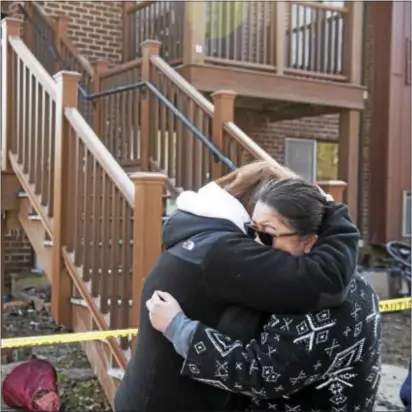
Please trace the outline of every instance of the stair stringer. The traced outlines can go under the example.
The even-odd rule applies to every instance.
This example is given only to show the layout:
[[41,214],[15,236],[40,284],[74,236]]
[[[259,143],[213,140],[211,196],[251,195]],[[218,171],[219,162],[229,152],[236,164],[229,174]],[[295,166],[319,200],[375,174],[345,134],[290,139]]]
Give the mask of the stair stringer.
[[19,221],[41,263],[51,285],[52,282],[52,249],[46,241],[45,243],[45,227],[39,216],[30,216],[30,210],[32,205],[29,198],[22,198],[20,204]]

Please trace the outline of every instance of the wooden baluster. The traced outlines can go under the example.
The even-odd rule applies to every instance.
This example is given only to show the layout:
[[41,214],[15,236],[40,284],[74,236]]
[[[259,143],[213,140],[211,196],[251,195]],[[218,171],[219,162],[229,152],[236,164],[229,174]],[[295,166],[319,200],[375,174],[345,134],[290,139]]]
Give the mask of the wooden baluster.
[[[141,166],[143,171],[149,171],[149,158],[155,154],[150,153],[150,138],[157,138],[157,130],[153,131],[153,126],[157,127],[156,123],[154,126],[151,116],[151,112],[155,97],[152,96],[150,91],[146,89],[147,97],[141,101],[140,111],[141,109],[141,127],[140,131],[141,135],[141,147],[140,151],[141,155]],[[154,55],[158,55],[160,46],[160,42],[153,40],[146,40],[141,44],[143,60],[142,65],[142,80],[149,82],[151,81],[150,75],[151,67],[150,58]]]
[[[223,145],[224,125],[227,122],[233,121],[234,117],[234,104],[236,96],[236,93],[232,91],[222,90],[212,94],[215,110],[214,109],[213,123],[212,142],[226,157],[228,154]],[[212,180],[215,180],[223,175],[223,163],[219,161],[216,162],[213,158],[212,163],[212,167],[211,174]]]
[[185,65],[192,64],[203,64],[205,55],[205,46],[206,42],[205,38],[206,30],[206,1],[184,1],[185,9],[184,13],[183,44],[183,62]]
[[289,9],[289,13],[291,13],[291,5],[287,5],[285,1],[274,1],[275,13],[275,36],[272,40],[275,44],[275,58],[276,74],[282,75],[284,70],[285,62],[285,56],[286,34],[286,27],[287,9]]
[[[59,56],[63,57],[62,49],[61,44],[61,40],[68,37],[68,31],[69,17],[61,15],[55,18],[54,27],[54,39],[56,50]],[[54,70],[56,73],[60,70],[65,70],[65,67],[62,67],[62,63],[57,60],[54,64]]]
[[[94,73],[92,81],[92,92],[97,93],[101,91],[101,74],[109,69],[109,62],[105,60],[98,60],[93,63],[93,71]],[[93,103],[93,128],[98,137],[102,139],[103,130],[101,130],[101,119],[104,114],[105,113],[101,113],[104,106],[103,106],[102,102],[103,98],[98,98]]]
[[[1,153],[2,157],[2,172],[11,171],[11,168],[9,158],[9,153],[12,147],[12,140],[18,137],[14,135],[15,131],[13,129],[13,111],[17,110],[16,105],[13,101],[14,97],[13,98],[12,81],[12,76],[16,76],[16,73],[13,73],[13,51],[8,41],[9,36],[20,36],[20,29],[22,24],[22,20],[7,18],[1,22],[2,34],[2,74],[1,78],[2,84],[2,107],[1,111],[2,137],[2,149]],[[17,82],[21,80],[18,78]]]
[[[139,323],[140,311],[140,302],[144,279],[147,275],[161,252],[162,238],[161,239],[162,227],[163,203],[162,197],[166,178],[163,174],[138,172],[130,176],[135,185],[135,198],[134,211],[133,234],[133,263],[132,286],[132,314],[130,327],[137,328]],[[135,340],[134,338],[132,345],[134,345]]]
[[69,228],[67,227],[68,205],[68,199],[62,198],[65,196],[71,196],[74,194],[68,192],[68,180],[74,176],[68,176],[67,172],[69,168],[70,161],[67,157],[70,135],[68,122],[65,117],[64,110],[67,107],[76,107],[78,96],[78,84],[81,74],[73,72],[61,71],[53,77],[57,83],[55,139],[54,187],[53,243],[52,260],[52,315],[56,322],[71,328],[71,305],[70,301],[72,289],[72,283],[62,260],[62,247],[66,244]]

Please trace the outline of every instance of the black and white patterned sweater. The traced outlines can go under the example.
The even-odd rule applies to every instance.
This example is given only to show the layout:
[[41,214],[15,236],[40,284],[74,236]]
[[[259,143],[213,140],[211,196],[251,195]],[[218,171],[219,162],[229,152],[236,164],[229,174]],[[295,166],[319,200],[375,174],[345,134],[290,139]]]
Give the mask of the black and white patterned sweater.
[[271,315],[258,340],[252,340],[247,346],[197,322],[186,319],[184,330],[192,330],[189,336],[175,329],[172,340],[177,351],[186,358],[182,370],[182,375],[190,377],[206,384],[215,386],[227,391],[245,394],[252,399],[251,410],[260,410],[300,412],[306,411],[357,412],[372,412],[380,377],[380,345],[381,325],[378,296],[362,277],[356,276],[350,284],[350,290],[344,303],[338,307],[301,315]]

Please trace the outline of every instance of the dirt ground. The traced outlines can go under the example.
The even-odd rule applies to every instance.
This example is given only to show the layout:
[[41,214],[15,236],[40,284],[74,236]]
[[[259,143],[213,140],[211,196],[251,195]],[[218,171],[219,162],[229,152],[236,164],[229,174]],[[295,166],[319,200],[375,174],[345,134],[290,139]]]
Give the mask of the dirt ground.
[[[48,347],[38,347],[33,350],[33,354],[40,358],[48,359],[55,367],[58,373],[58,379],[59,387],[66,411],[77,411],[81,410],[98,411],[112,411],[98,382],[95,378],[88,362],[79,344],[65,344]],[[385,367],[375,411],[402,411],[398,396],[399,386],[406,375],[406,371],[411,357],[411,317],[410,311],[382,314],[383,324],[382,360]],[[9,337],[53,334],[58,333],[63,333],[67,331],[57,326],[46,310],[36,310],[30,309],[13,309],[3,312],[4,320],[3,325]],[[6,365],[2,365],[2,378],[11,370]]]

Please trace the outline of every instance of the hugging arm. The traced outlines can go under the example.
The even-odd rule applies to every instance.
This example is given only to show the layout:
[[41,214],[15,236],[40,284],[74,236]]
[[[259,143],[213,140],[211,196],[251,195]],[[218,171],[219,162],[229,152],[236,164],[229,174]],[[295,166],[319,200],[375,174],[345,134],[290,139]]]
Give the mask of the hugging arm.
[[[185,360],[181,374],[207,384],[218,387],[224,390],[264,399],[275,399],[301,389],[319,379],[326,370],[327,363],[324,359],[324,350],[310,346],[310,340],[306,339],[304,335],[298,336],[296,325],[305,323],[305,316],[292,317],[272,316],[258,340],[252,340],[246,345],[198,322],[190,320],[181,312],[173,320],[164,334],[174,345],[175,349]],[[315,360],[319,360],[318,370],[314,371]]]
[[232,305],[243,306],[270,313],[301,313],[338,305],[344,300],[349,283],[356,269],[359,232],[349,218],[347,206],[331,202],[330,211],[321,228],[318,241],[310,253],[302,256],[294,256],[284,251],[276,250],[260,245],[245,235],[233,234],[218,241],[210,250],[204,262],[203,270],[206,284],[214,295]]

